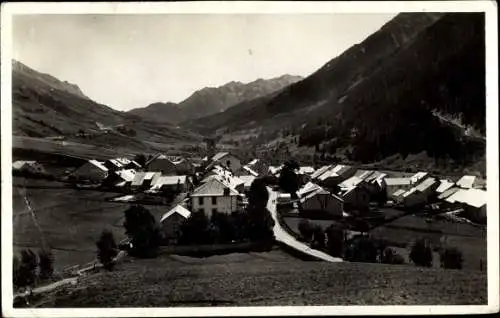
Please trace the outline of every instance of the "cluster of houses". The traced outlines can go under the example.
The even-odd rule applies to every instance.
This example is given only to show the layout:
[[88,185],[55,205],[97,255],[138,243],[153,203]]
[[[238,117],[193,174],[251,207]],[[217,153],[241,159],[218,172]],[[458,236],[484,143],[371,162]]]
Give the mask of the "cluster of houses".
[[[135,161],[125,158],[116,158],[103,161],[89,160],[69,174],[69,178],[80,182],[84,181],[96,183],[130,195],[124,197],[131,200],[138,194],[161,198],[168,194],[175,194],[174,207],[161,218],[161,222],[167,229],[176,229],[181,221],[187,219],[192,211],[203,212],[208,218],[215,213],[229,214],[242,209],[247,201],[247,195],[252,183],[257,177],[268,176],[278,177],[283,166],[271,166],[259,159],[252,160],[245,164],[236,155],[226,152],[221,152],[209,157],[203,158],[201,162],[195,162],[191,159],[156,154],[142,165]],[[486,193],[484,183],[474,176],[464,176],[457,181],[436,178],[425,172],[419,172],[406,177],[393,177],[379,171],[361,170],[353,166],[338,164],[334,164],[316,168],[309,166],[301,166],[295,171],[300,179],[301,186],[293,200],[289,194],[281,193],[278,198],[278,204],[295,204],[302,213],[322,213],[341,218],[347,214],[369,211],[371,202],[391,203],[406,209],[415,208],[437,203],[445,210],[462,209],[471,220],[486,220]],[[29,163],[20,164],[15,163],[14,169],[33,166]]]

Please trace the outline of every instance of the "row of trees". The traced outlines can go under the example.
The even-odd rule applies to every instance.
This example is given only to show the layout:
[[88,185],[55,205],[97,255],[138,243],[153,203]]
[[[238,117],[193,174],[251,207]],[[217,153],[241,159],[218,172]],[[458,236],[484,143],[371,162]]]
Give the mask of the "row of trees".
[[[335,257],[341,257],[348,261],[357,262],[364,262],[394,264],[401,264],[405,263],[404,258],[400,255],[384,241],[371,238],[365,235],[358,235],[348,240],[346,231],[336,224],[332,224],[324,230],[318,225],[312,224],[306,220],[302,220],[299,224],[298,228],[301,235],[304,240],[311,244],[312,248],[319,249],[324,251]],[[433,251],[431,246],[427,240],[423,239],[419,239],[414,244],[411,249],[409,257],[411,262],[418,266],[425,267],[432,267],[433,261]],[[456,247],[448,247],[439,249],[440,262],[441,268],[454,269],[461,269],[463,261],[462,253]]]
[[32,286],[41,281],[47,280],[52,277],[54,270],[53,265],[54,261],[54,257],[51,251],[46,249],[42,249],[38,253],[34,252],[30,249],[25,249],[20,251],[20,256],[14,255],[13,262],[13,285],[17,288]]

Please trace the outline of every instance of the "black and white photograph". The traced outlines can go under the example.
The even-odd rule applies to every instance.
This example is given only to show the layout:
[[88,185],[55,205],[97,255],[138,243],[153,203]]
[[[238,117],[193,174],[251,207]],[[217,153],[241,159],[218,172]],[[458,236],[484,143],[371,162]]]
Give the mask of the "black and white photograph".
[[434,2],[372,2],[368,3],[314,2],[205,2],[190,1],[166,3],[2,3],[2,305],[5,317],[102,316],[127,316],[272,315],[281,314],[398,313],[489,313],[499,311],[498,276],[498,81],[496,5],[491,1]]

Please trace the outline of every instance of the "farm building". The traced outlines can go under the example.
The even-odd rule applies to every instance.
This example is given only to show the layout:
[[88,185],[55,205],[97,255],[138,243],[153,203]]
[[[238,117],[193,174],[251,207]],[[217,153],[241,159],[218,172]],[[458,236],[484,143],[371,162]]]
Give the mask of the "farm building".
[[459,189],[444,200],[448,203],[453,206],[458,206],[464,208],[464,214],[471,220],[482,223],[486,221],[487,217],[487,212],[486,208],[487,200],[487,192],[483,190],[479,189]]
[[228,152],[219,152],[210,159],[210,163],[208,165],[206,169],[211,170],[213,166],[217,165],[221,165],[227,168],[233,172],[235,172],[242,168],[241,160],[237,157],[233,155]]
[[191,195],[191,204],[192,210],[202,212],[210,218],[213,213],[222,213],[229,214],[238,210],[241,204],[241,198],[240,193],[233,188],[229,187],[228,184],[222,181],[215,176],[204,183],[193,191]]
[[156,179],[152,185],[149,191],[154,193],[155,192],[166,192],[175,193],[188,192],[193,189],[193,185],[189,177],[185,175],[180,176],[162,176]]
[[164,214],[160,220],[160,223],[164,234],[168,244],[175,244],[180,234],[180,228],[185,221],[191,216],[191,212],[184,207],[180,205],[176,205],[175,207],[165,214]]
[[145,169],[146,171],[155,172],[159,172],[164,175],[174,175],[177,173],[177,169],[175,164],[170,160],[170,158],[165,155],[161,154],[157,154],[152,158],[148,161],[147,161],[145,165]]
[[149,188],[156,183],[157,180],[161,177],[161,173],[159,172],[137,172],[134,177],[134,178],[130,183],[130,187],[133,189],[144,189]]
[[338,184],[349,178],[353,176],[356,171],[355,167],[344,165],[338,165],[328,170],[322,174],[318,178],[318,182],[323,186],[331,188],[335,188]]
[[362,184],[357,185],[346,189],[341,190],[340,194],[344,202],[344,208],[347,210],[358,210],[363,211],[369,209],[370,197],[370,193],[366,186]]
[[317,212],[326,213],[332,216],[337,216],[341,217],[343,214],[343,199],[331,193],[320,187],[308,192],[300,198],[302,212],[312,213]]
[[76,180],[94,182],[101,182],[105,180],[108,176],[109,170],[104,164],[105,163],[95,160],[89,160],[81,166],[72,172],[69,177]]
[[46,173],[45,169],[44,169],[43,165],[35,161],[23,161],[19,160],[12,163],[13,171],[15,172],[33,174],[42,174]]
[[412,187],[412,182],[410,178],[384,178],[387,195],[389,197],[398,190],[402,189],[406,191],[411,189]]

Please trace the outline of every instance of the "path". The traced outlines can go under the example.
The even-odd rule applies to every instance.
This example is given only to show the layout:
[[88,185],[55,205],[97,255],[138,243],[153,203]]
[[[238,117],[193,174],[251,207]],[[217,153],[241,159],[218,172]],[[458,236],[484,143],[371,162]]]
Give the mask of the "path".
[[298,241],[282,227],[278,220],[276,206],[276,200],[279,194],[268,187],[269,196],[267,208],[270,212],[273,219],[274,219],[275,223],[273,230],[276,240],[285,244],[297,250],[309,255],[320,259],[325,261],[332,262],[341,262],[344,261],[340,258],[333,257],[327,254],[317,250],[311,248],[307,245],[303,243]]

